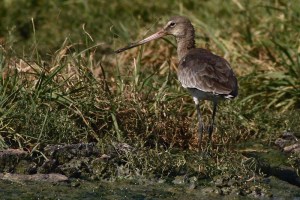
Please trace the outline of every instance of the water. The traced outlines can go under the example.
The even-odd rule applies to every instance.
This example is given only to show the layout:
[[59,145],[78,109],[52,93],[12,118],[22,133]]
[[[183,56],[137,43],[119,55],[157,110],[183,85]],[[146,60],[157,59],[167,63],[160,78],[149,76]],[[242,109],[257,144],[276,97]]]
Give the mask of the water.
[[[205,186],[192,189],[189,188],[185,185],[177,185],[165,183],[146,184],[142,184],[132,181],[117,181],[113,182],[97,181],[93,182],[87,181],[78,181],[74,180],[73,182],[65,183],[32,182],[14,182],[2,180],[0,182],[0,199],[7,200],[30,199],[87,199],[91,200],[96,199],[123,199],[121,200],[131,199],[140,200],[145,199],[149,200],[160,199],[184,199],[188,200],[195,199],[254,199],[259,198],[254,196],[247,196],[247,197],[235,194],[234,193],[226,196],[221,195],[211,190],[204,190]],[[269,199],[270,197],[274,199],[300,199],[300,188],[289,184],[272,177],[270,177],[270,191],[274,196],[269,196],[261,197],[258,199]]]

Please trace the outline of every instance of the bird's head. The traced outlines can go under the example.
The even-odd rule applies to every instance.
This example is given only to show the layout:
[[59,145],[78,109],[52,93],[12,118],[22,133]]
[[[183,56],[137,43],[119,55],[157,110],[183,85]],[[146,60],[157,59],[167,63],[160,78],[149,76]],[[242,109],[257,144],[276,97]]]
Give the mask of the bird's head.
[[147,43],[151,41],[162,37],[168,35],[172,35],[176,37],[177,38],[181,38],[185,37],[188,32],[189,29],[192,29],[193,31],[193,27],[190,21],[190,20],[185,17],[181,16],[174,16],[169,19],[167,23],[162,29],[148,37],[144,39],[130,45],[121,49],[114,51],[117,53],[119,53],[128,49]]
[[185,37],[187,33],[188,29],[193,29],[193,27],[190,21],[190,20],[185,17],[181,16],[175,16],[171,18],[170,19],[161,31],[165,33],[165,35],[172,35],[176,37],[177,38]]

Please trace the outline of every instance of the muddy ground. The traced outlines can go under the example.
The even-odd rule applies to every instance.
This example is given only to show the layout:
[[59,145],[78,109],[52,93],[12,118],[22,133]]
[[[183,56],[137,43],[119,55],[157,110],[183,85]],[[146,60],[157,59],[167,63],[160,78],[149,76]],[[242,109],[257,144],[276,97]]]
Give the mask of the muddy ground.
[[[292,133],[287,132],[277,139],[272,149],[264,150],[257,148],[245,148],[238,151],[242,156],[247,157],[249,161],[256,164],[255,174],[248,180],[242,178],[237,174],[220,174],[213,177],[201,176],[197,172],[161,177],[130,173],[121,155],[122,154],[134,153],[134,149],[126,143],[114,144],[103,152],[96,143],[59,145],[50,145],[45,147],[42,153],[35,154],[19,149],[8,149],[0,151],[0,167],[1,191],[7,199],[14,199],[16,195],[20,198],[30,197],[35,198],[43,197],[51,198],[82,198],[85,194],[91,198],[101,197],[114,198],[126,197],[124,199],[168,199],[185,197],[191,199],[202,197],[225,198],[234,198],[246,197],[251,198],[300,197],[300,179],[297,173],[297,166],[300,147],[298,140]],[[293,158],[294,167],[288,164]]]

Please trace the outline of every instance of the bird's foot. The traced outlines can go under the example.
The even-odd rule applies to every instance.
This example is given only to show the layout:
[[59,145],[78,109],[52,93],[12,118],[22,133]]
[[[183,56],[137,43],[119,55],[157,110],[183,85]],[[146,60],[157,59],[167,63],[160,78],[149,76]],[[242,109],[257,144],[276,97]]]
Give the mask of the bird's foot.
[[204,159],[208,159],[212,157],[212,150],[208,145],[206,148],[202,149],[201,153],[200,151],[200,156]]

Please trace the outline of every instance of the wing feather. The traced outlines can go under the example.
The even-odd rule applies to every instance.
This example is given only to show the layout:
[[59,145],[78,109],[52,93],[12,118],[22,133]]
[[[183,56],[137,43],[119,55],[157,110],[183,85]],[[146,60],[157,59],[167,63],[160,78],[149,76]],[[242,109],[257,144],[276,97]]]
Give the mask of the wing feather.
[[214,54],[204,49],[194,49],[190,50],[188,54],[182,58],[179,64],[178,77],[183,87],[188,88],[195,88],[202,91],[206,92],[210,92],[216,94],[222,94],[226,95],[231,94],[236,97],[238,88],[237,84],[237,80],[229,64],[225,59]]

